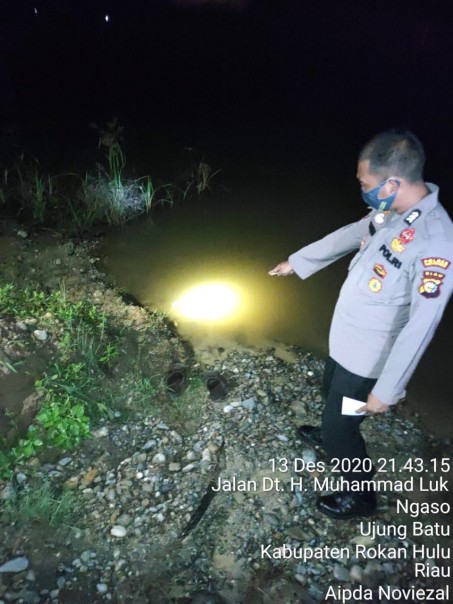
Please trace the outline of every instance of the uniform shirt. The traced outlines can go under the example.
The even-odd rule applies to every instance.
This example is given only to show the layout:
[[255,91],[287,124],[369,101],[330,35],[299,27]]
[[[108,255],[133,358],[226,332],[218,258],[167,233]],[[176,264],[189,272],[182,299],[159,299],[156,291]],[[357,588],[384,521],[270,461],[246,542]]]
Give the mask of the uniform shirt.
[[438,200],[438,186],[426,182],[429,194],[404,213],[372,211],[362,220],[343,227],[320,240],[303,248],[289,257],[289,263],[297,275],[304,279],[350,252],[359,249],[350,264],[348,276],[342,287],[334,312],[329,337],[330,356],[346,369],[360,376],[378,379],[372,393],[384,403],[395,404],[405,393],[405,388],[434,333],[453,289],[453,223]]

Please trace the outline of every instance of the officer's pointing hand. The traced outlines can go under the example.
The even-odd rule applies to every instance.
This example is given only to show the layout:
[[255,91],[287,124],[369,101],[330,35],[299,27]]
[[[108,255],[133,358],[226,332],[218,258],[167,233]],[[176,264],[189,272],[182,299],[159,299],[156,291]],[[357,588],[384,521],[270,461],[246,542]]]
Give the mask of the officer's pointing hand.
[[364,412],[371,415],[379,413],[383,413],[387,411],[390,405],[384,403],[371,393],[368,396],[367,403],[362,407],[356,410],[356,413]]
[[269,275],[274,276],[285,276],[293,274],[294,272],[289,262],[285,261],[280,263],[275,267],[268,272]]

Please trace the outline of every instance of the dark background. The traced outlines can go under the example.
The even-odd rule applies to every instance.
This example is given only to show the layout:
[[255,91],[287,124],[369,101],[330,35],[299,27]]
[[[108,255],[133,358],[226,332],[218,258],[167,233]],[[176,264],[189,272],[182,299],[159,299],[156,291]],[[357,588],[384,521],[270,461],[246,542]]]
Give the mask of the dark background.
[[349,2],[292,0],[180,1],[172,0],[2,0],[0,16],[0,73],[2,121],[13,121],[35,132],[35,146],[41,134],[49,153],[49,141],[64,142],[68,153],[84,142],[88,123],[117,115],[127,125],[130,152],[138,152],[163,139],[191,145],[210,144],[216,152],[240,157],[238,164],[251,160],[298,167],[300,161],[326,161],[325,172],[349,169],[360,145],[375,132],[393,125],[407,125],[417,133],[427,147],[428,169],[449,194],[449,137],[453,123],[452,33],[453,20],[449,2]]
[[[221,167],[226,184],[234,190],[253,190],[249,204],[273,204],[279,211],[311,222],[313,238],[363,215],[354,174],[358,149],[372,134],[392,126],[407,126],[424,142],[427,154],[426,179],[441,186],[441,201],[452,212],[451,154],[453,126],[453,21],[450,1],[407,2],[272,0],[172,0],[2,0],[0,4],[0,104],[3,148],[17,139],[51,169],[62,169],[81,156],[94,141],[89,122],[103,123],[115,114],[125,126],[125,148],[129,170],[142,174],[166,167],[175,148],[197,147],[214,167]],[[452,370],[449,334],[453,326],[452,311],[448,310],[437,337],[414,379],[414,392],[435,392],[445,409],[451,409]],[[330,199],[317,209],[315,197],[309,203],[309,217],[304,210],[304,194],[308,189]],[[330,311],[336,296],[336,289],[327,304]],[[248,209],[238,205],[238,213]]]

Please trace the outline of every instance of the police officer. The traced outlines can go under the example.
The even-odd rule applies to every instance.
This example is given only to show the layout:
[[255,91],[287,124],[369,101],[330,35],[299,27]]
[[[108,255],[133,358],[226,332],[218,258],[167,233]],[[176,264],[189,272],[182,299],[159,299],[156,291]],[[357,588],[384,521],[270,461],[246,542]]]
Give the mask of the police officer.
[[[358,250],[350,263],[348,275],[341,289],[332,320],[329,338],[329,357],[325,365],[323,388],[326,402],[321,427],[301,426],[298,434],[310,444],[322,444],[330,459],[355,460],[355,472],[351,471],[350,464],[342,462],[344,484],[349,485],[342,492],[319,497],[316,507],[331,518],[349,518],[375,513],[376,495],[370,483],[374,473],[359,427],[366,415],[383,413],[404,397],[406,385],[433,336],[453,289],[453,223],[438,200],[438,186],[423,181],[424,152],[420,141],[410,131],[392,129],[376,135],[363,148],[359,156],[357,174],[363,201],[371,210],[365,218],[348,225],[301,249],[269,271],[271,275],[286,276],[294,273],[304,279],[350,252]],[[341,414],[344,396],[364,402],[355,416]]]

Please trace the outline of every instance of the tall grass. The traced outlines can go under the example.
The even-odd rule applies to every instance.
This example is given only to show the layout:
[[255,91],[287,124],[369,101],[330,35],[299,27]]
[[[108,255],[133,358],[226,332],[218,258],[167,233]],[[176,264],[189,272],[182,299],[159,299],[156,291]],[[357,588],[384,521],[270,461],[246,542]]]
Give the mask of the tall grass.
[[33,220],[36,224],[63,227],[72,234],[79,234],[101,224],[120,226],[142,214],[150,213],[156,206],[167,204],[172,205],[194,195],[198,197],[211,190],[212,181],[219,171],[215,171],[203,160],[195,161],[191,148],[189,157],[190,169],[184,180],[176,176],[175,182],[156,183],[149,175],[137,178],[127,178],[126,173],[126,159],[123,148],[123,128],[115,117],[104,128],[91,123],[98,136],[98,148],[104,151],[103,158],[97,165],[96,170],[87,172],[84,176],[74,173],[47,174],[36,158],[20,153],[12,165],[3,169],[0,181],[0,206],[12,208],[18,217]]

